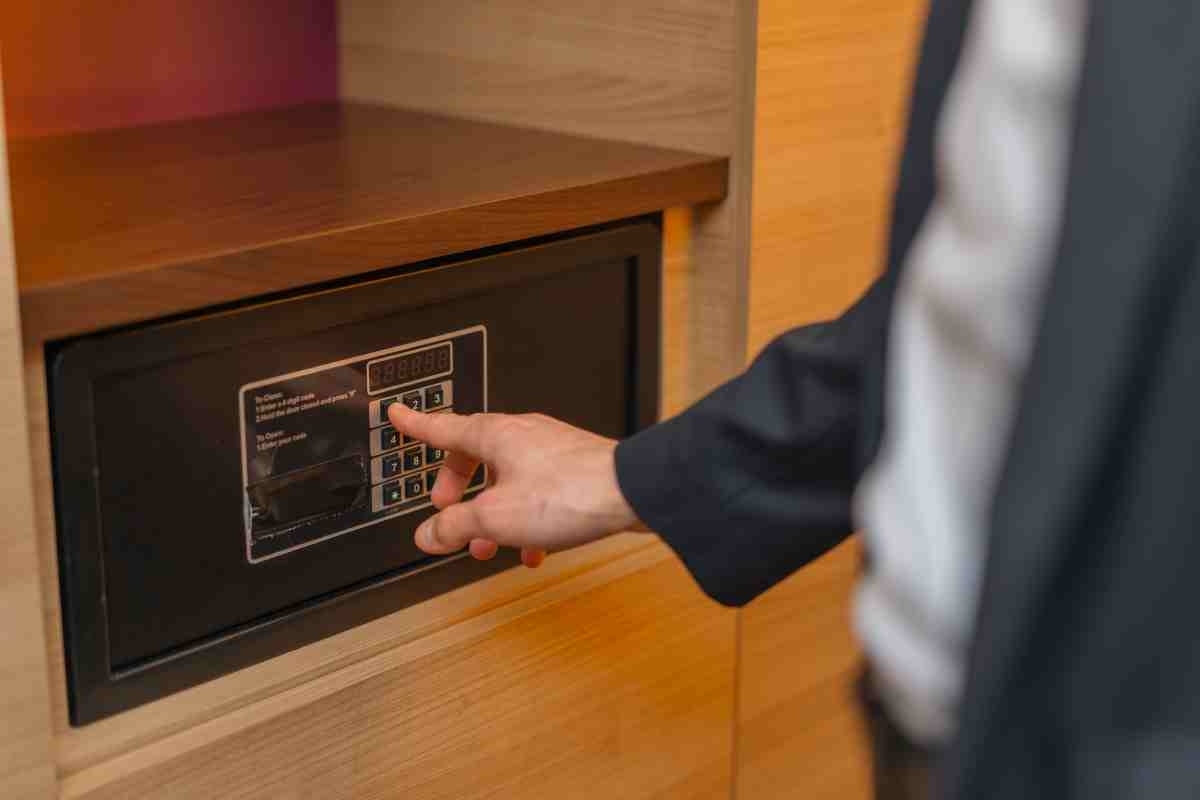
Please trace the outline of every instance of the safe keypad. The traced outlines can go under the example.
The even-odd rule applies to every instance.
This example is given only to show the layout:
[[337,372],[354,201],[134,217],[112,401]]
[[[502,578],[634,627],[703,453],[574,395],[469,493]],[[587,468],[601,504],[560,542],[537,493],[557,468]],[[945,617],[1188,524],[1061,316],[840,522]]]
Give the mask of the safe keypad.
[[442,380],[427,386],[407,389],[371,403],[369,409],[372,451],[371,473],[372,483],[372,510],[377,512],[427,496],[435,484],[439,465],[445,460],[444,451],[402,435],[388,423],[387,411],[394,403],[402,403],[415,411],[432,412],[452,412],[453,380]]

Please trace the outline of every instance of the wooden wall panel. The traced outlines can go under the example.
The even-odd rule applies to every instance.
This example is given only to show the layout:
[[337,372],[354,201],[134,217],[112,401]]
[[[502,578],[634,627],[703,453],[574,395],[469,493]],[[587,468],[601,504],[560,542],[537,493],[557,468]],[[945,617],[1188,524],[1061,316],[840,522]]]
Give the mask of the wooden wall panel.
[[[821,4],[781,0],[759,0],[748,349],[751,356],[775,336],[793,326],[835,316],[859,294],[880,270],[893,168],[902,132],[910,65],[925,8],[925,0],[859,0]],[[867,797],[869,773],[850,689],[859,656],[850,630],[849,603],[860,553],[852,541],[767,593],[741,612],[737,798],[753,800],[798,796],[844,800]]]
[[830,317],[848,305],[879,272],[894,167],[906,111],[909,69],[926,0],[863,0],[818,4],[781,0],[762,0],[760,4],[750,281],[749,348],[752,355],[776,335],[793,326]]
[[532,0],[344,0],[339,4],[341,94],[346,99],[384,103],[494,121],[731,156],[730,191],[725,203],[689,210],[687,275],[674,285],[686,288],[687,296],[666,299],[687,306],[684,348],[673,354],[687,383],[683,396],[690,400],[738,370],[745,354],[745,273],[748,254],[749,189],[753,120],[754,3],[725,0],[563,0],[551,4]]
[[[21,332],[16,297],[16,283],[5,142],[0,136],[0,396],[6,400],[0,422],[0,507],[4,514],[0,527],[0,798],[51,798],[55,789],[51,744],[49,695],[36,544],[32,536],[33,510],[21,358]],[[0,131],[3,127],[3,114],[0,108]]]
[[732,109],[736,62],[736,4],[723,0],[561,0],[551,3],[525,0],[344,0],[340,3],[341,93],[344,99],[386,101],[403,106],[489,120],[724,155],[731,151],[733,134],[729,116]]

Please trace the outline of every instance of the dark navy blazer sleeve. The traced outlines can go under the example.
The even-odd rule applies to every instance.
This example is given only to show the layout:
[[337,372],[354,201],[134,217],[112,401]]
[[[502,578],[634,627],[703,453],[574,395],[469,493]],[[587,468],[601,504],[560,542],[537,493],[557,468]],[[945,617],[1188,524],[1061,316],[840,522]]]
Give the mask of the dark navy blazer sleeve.
[[881,280],[838,319],[789,331],[770,344],[744,373],[717,389],[687,411],[621,442],[616,449],[617,477],[623,493],[640,518],[672,547],[707,594],[725,605],[742,605],[846,538],[852,530],[851,499],[859,474],[861,400],[864,374],[886,326],[886,291]]

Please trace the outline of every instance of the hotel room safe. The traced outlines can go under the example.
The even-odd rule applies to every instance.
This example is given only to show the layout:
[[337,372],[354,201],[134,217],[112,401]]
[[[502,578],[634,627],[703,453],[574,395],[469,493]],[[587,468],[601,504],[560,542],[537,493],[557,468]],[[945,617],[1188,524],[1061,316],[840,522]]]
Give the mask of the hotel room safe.
[[[615,438],[653,421],[657,415],[659,230],[653,221],[636,221],[589,233],[457,259],[395,268],[343,283],[51,344],[47,352],[65,647],[72,724],[87,723],[307,643],[513,565],[511,553],[486,563],[458,555],[434,559],[415,549],[411,533],[431,512],[428,494],[446,454],[391,428],[386,409],[398,402],[429,413],[544,412]],[[481,492],[490,476],[481,468],[470,491]]]

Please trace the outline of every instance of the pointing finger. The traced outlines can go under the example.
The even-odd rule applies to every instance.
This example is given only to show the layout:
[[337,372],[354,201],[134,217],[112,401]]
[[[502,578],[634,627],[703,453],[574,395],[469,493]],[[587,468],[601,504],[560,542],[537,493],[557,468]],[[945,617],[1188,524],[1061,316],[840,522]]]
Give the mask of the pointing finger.
[[395,403],[388,408],[388,419],[399,432],[443,450],[461,452],[480,460],[489,461],[491,434],[497,423],[496,415],[480,414],[460,415],[449,412],[429,414],[414,411],[400,403]]

